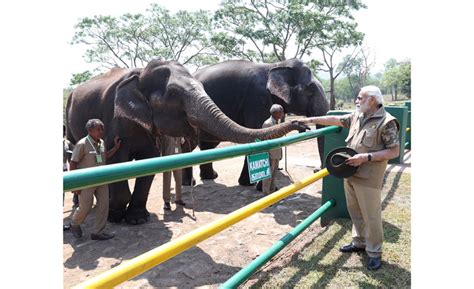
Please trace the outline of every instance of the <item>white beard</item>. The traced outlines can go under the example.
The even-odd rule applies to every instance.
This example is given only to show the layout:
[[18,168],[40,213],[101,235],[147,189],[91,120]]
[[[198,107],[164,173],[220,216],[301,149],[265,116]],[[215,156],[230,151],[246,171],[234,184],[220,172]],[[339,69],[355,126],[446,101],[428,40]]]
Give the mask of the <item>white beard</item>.
[[369,107],[367,103],[360,105],[356,105],[356,113],[366,113],[369,109]]

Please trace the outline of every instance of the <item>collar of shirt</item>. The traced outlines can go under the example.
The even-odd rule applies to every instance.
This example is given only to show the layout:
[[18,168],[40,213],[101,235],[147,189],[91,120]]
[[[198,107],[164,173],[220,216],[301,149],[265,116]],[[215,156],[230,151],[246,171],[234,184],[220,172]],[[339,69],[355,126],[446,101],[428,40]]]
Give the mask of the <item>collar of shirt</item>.
[[383,106],[379,107],[374,113],[371,114],[361,113],[361,116],[363,121],[367,120],[371,118],[379,117],[383,117],[385,111]]
[[102,140],[100,138],[97,142],[89,135],[87,136],[92,145],[97,147],[100,148],[102,144]]

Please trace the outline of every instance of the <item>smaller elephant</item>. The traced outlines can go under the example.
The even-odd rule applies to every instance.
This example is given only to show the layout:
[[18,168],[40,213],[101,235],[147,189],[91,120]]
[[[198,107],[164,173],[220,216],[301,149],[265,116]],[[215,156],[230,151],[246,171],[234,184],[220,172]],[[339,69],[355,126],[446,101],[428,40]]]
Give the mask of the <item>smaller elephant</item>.
[[[203,85],[206,92],[219,108],[231,119],[242,126],[256,129],[261,127],[265,120],[269,118],[271,104],[279,104],[283,106],[285,113],[292,113],[309,117],[325,115],[329,109],[329,104],[325,96],[324,90],[320,82],[314,78],[308,66],[298,59],[292,59],[274,63],[258,63],[242,60],[227,61],[206,67],[193,74]],[[222,141],[228,140],[203,131],[197,140],[190,141],[199,143],[200,150],[213,149]],[[215,179],[218,173],[213,170],[212,163],[200,165],[200,175],[202,179]],[[250,185],[246,160],[239,178],[239,185]],[[183,183],[188,185],[192,177],[192,168],[186,168]],[[321,136],[318,140],[319,155],[323,157],[323,148],[324,140]]]

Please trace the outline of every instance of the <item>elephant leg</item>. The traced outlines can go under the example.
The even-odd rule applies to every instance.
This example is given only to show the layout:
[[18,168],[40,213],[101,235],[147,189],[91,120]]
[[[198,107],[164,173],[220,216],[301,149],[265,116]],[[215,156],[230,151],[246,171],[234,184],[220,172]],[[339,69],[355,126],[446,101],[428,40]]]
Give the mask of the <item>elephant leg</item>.
[[246,157],[244,160],[244,164],[238,181],[240,185],[245,186],[249,186],[254,185],[250,183],[248,168],[248,163],[247,165]]
[[[154,174],[149,176],[140,177],[135,180],[135,183],[132,196],[125,215],[125,221],[130,224],[137,225],[145,223],[149,220],[150,215],[146,208],[147,201],[149,193],[154,177]],[[145,141],[143,141],[142,146],[135,150],[134,159],[141,160],[160,156],[156,147],[154,141],[150,141],[147,146]]]
[[[216,179],[218,176],[218,172],[214,171],[212,162],[200,165],[200,175],[201,179]],[[214,148],[220,143],[218,142],[200,142],[199,146],[201,150],[215,149]]]
[[[193,177],[193,169],[192,167],[189,167],[182,169],[182,185],[187,186],[193,186],[197,183]],[[197,141],[186,139],[186,141],[182,146],[182,153],[186,153],[191,152],[197,147]]]
[[137,225],[145,223],[149,220],[150,213],[146,209],[146,205],[149,193],[154,177],[154,175],[142,177],[136,179],[133,194],[129,203],[125,217],[126,222],[130,224]]
[[182,185],[185,186],[194,186],[196,183],[195,179],[193,177],[193,169],[192,167],[189,167],[182,169]]
[[124,217],[125,217],[127,204],[131,201],[131,193],[127,181],[114,182],[116,183],[109,184],[109,208],[108,221],[116,223],[121,222]]

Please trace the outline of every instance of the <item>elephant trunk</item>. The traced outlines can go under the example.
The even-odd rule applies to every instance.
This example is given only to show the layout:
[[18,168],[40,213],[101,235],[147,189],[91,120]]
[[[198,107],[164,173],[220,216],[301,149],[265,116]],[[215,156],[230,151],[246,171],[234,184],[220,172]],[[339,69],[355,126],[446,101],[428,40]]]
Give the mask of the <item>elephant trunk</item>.
[[257,138],[263,140],[275,138],[283,136],[292,130],[296,130],[301,128],[298,124],[289,122],[263,129],[252,129],[240,126],[223,113],[210,98],[207,94],[201,93],[200,95],[189,98],[189,101],[187,109],[188,117],[191,124],[224,141],[230,141],[236,143],[249,143],[254,142]]

